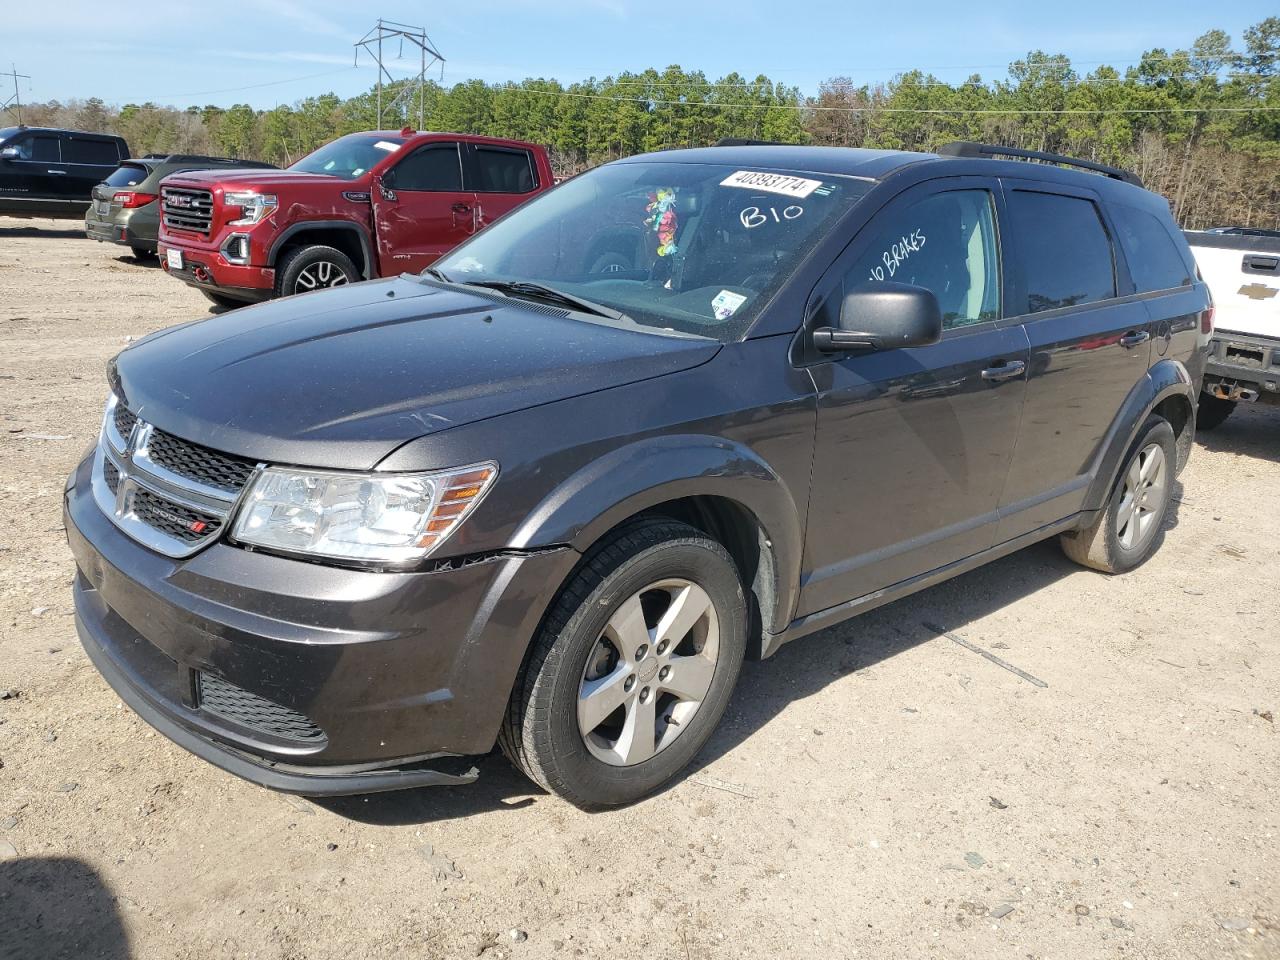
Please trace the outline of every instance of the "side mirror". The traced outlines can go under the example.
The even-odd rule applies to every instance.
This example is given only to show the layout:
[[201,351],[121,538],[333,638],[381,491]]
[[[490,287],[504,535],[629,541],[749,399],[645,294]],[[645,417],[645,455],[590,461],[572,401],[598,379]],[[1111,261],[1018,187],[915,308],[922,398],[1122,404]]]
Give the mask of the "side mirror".
[[395,201],[397,197],[394,191],[394,168],[375,177],[375,186],[381,198],[387,201]]
[[18,147],[6,147],[0,150],[0,159],[10,160],[19,158],[20,152]]
[[935,293],[922,287],[892,282],[871,281],[860,285],[846,293],[841,303],[837,327],[826,326],[815,329],[812,336],[815,348],[822,352],[867,351],[923,346],[939,341],[942,330],[942,314]]

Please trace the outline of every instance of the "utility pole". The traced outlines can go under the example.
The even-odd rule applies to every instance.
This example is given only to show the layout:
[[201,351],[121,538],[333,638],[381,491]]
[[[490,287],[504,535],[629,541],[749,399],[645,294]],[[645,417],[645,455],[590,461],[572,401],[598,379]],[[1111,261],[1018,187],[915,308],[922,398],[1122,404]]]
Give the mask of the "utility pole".
[[381,128],[383,113],[383,81],[395,82],[384,61],[383,44],[384,40],[400,39],[400,49],[395,60],[403,59],[404,41],[408,41],[420,50],[420,69],[415,81],[404,86],[386,108],[395,109],[401,105],[411,103],[414,92],[418,93],[419,111],[418,129],[422,129],[425,122],[425,101],[426,71],[437,63],[441,64],[442,76],[445,59],[438,51],[426,33],[425,28],[384,20],[380,18],[375,27],[354,44],[356,66],[361,48],[374,57],[377,70],[377,128]]
[[5,76],[12,78],[14,87],[14,94],[0,105],[0,109],[10,109],[10,104],[16,104],[16,113],[18,125],[22,127],[22,106],[21,102],[19,80],[24,79],[31,80],[30,76],[17,73],[15,65],[11,63],[11,72]]

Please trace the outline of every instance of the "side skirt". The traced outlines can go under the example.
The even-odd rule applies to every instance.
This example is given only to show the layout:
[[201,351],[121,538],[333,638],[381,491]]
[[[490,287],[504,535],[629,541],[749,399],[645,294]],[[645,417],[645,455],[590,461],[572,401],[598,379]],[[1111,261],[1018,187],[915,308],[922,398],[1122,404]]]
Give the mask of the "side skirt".
[[770,656],[785,644],[932,586],[1055,535],[1077,528],[1092,521],[1093,511],[1074,514],[962,559],[857,598],[794,620],[782,634],[764,634],[762,658]]

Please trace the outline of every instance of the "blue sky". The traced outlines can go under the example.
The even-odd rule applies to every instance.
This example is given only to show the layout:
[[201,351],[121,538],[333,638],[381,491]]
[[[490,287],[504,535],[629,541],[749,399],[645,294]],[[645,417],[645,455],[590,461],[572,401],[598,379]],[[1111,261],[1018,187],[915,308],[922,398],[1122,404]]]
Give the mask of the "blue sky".
[[[1032,49],[1067,53],[1084,73],[1097,63],[1130,64],[1144,49],[1184,47],[1209,28],[1225,29],[1239,50],[1243,29],[1264,17],[1266,3],[1220,2],[1081,0],[1072,3],[996,2],[957,4],[952,0],[912,0],[876,3],[799,0],[693,0],[680,4],[639,3],[628,0],[486,0],[482,3],[432,3],[384,0],[368,5],[339,0],[210,0],[200,4],[171,0],[138,4],[121,0],[59,0],[52,8],[24,0],[7,0],[0,21],[0,69],[12,63],[33,79],[21,82],[24,101],[94,96],[119,104],[149,100],[176,105],[247,102],[264,108],[331,90],[347,97],[371,86],[376,76],[367,57],[353,68],[353,44],[379,16],[424,26],[445,57],[444,83],[477,77],[491,82],[543,75],[567,81],[675,63],[717,77],[734,70],[751,75],[761,72],[811,93],[824,78],[844,73],[859,82],[886,80],[904,69],[918,66],[952,82],[976,71],[988,79],[1004,76],[1006,63]],[[12,94],[12,82],[0,79],[0,102]],[[118,6],[127,15],[114,19],[103,12]]]

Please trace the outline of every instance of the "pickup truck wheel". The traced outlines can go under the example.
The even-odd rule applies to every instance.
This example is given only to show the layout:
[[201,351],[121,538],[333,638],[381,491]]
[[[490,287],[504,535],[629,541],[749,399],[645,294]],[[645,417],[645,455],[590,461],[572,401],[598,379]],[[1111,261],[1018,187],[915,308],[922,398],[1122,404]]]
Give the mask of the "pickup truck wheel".
[[276,296],[285,296],[343,285],[361,280],[360,273],[350,258],[341,251],[327,245],[312,245],[298,248],[286,254],[276,271]]
[[1109,573],[1120,573],[1140,565],[1154,553],[1162,538],[1163,523],[1171,497],[1177,458],[1175,436],[1169,422],[1154,414],[1145,423],[1122,468],[1111,496],[1092,524],[1084,529],[1062,535],[1060,542],[1067,556],[1080,564]]
[[220,307],[229,310],[235,309],[248,305],[244,302],[207,290],[201,289],[201,293],[211,302]]
[[556,600],[531,648],[513,693],[499,741],[508,758],[536,783],[587,810],[628,804],[654,791],[676,776],[700,750],[721,718],[739,673],[745,649],[746,607],[739,572],[724,547],[693,527],[672,521],[656,520],[625,527],[594,548]]
[[1236,401],[1221,398],[1202,392],[1199,397],[1199,401],[1196,422],[1197,430],[1213,430],[1224,422],[1234,409],[1236,405]]

